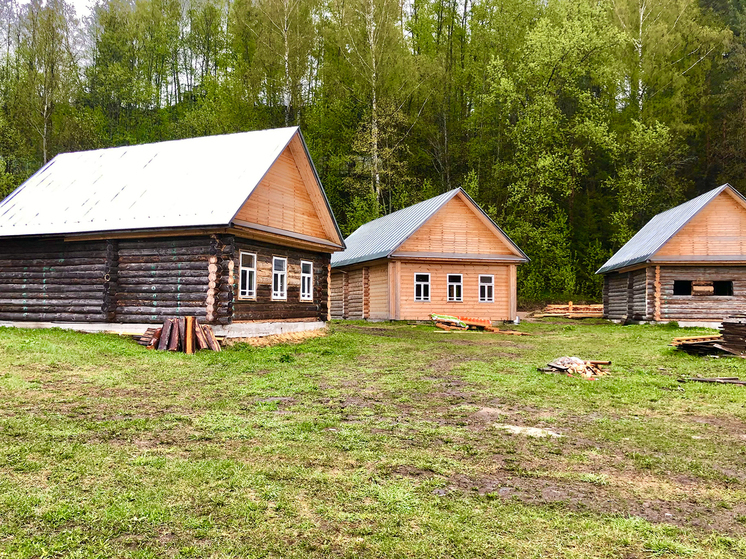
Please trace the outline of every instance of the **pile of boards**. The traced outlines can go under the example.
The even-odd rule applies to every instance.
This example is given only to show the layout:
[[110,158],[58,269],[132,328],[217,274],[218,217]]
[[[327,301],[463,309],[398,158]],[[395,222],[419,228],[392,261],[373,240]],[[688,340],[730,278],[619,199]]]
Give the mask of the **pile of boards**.
[[446,331],[457,330],[478,330],[509,335],[527,336],[529,333],[515,331],[501,330],[493,326],[491,321],[487,319],[481,319],[458,316],[431,314],[431,317],[436,327]]
[[602,304],[594,304],[576,305],[570,300],[567,305],[562,305],[558,304],[548,305],[539,313],[534,313],[532,316],[536,318],[551,317],[556,317],[573,319],[592,318],[603,318],[604,311]]
[[720,330],[720,334],[711,335],[674,338],[670,345],[694,355],[709,355],[721,353],[726,353],[746,358],[746,317],[729,317],[723,320]]
[[591,360],[587,361],[576,357],[569,357],[565,356],[556,359],[544,367],[537,370],[547,373],[563,373],[572,376],[578,375],[583,378],[590,379],[595,378],[609,374],[608,370],[601,367],[604,365],[611,365],[611,361],[597,361]]
[[197,318],[192,316],[177,318],[168,318],[164,320],[162,327],[148,329],[144,335],[138,340],[139,344],[151,349],[164,350],[192,354],[201,349],[216,351],[221,351],[221,347],[210,325],[201,325]]

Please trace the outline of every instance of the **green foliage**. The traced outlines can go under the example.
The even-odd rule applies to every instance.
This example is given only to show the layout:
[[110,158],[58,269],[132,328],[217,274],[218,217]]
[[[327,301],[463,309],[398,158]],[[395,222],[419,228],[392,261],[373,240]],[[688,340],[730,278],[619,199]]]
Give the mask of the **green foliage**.
[[599,298],[601,283],[593,272],[655,213],[726,181],[739,188],[746,173],[746,20],[741,2],[670,0],[478,0],[397,2],[390,0],[101,0],[88,18],[76,19],[65,0],[34,1],[4,5],[0,54],[0,195],[5,195],[58,152],[300,124],[342,231],[349,233],[366,221],[462,185],[533,259],[520,272],[519,289],[523,298]]

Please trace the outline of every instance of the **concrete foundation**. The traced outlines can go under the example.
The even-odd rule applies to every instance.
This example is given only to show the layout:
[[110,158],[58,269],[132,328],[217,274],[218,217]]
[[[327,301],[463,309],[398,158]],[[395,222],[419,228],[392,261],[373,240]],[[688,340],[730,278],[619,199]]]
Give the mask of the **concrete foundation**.
[[[318,330],[326,328],[326,322],[265,322],[237,323],[224,326],[212,325],[215,336],[233,338],[247,338]],[[104,333],[124,335],[143,335],[148,328],[158,327],[157,325],[149,324],[91,323],[24,322],[0,321],[0,327],[10,327],[34,329],[47,328],[58,328],[90,333]]]

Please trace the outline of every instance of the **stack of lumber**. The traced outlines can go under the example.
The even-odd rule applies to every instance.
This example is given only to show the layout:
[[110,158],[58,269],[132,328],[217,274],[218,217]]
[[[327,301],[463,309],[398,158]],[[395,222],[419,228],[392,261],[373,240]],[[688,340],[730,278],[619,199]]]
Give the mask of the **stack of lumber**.
[[709,335],[685,337],[678,337],[673,339],[670,345],[693,355],[706,355],[715,353],[719,353],[717,345],[724,338],[719,334]]
[[723,320],[720,330],[720,334],[699,336],[674,338],[671,345],[688,353],[696,355],[708,355],[726,352],[741,357],[746,357],[746,317],[728,317]]
[[138,343],[145,346],[149,349],[165,350],[192,354],[201,349],[205,349],[220,352],[221,347],[210,325],[201,325],[197,318],[192,316],[178,318],[168,318],[164,320],[162,327],[156,329],[152,328],[147,330],[145,334],[139,339]]
[[740,355],[746,353],[746,317],[729,317],[724,319],[720,330],[723,340],[720,345],[722,349],[731,353]]
[[543,368],[539,368],[538,371],[549,373],[562,373],[571,376],[579,375],[581,378],[592,379],[609,374],[609,371],[603,368],[602,365],[611,365],[611,361],[604,361],[584,360],[577,357],[569,357],[565,356],[556,359]]
[[493,326],[489,319],[482,319],[458,316],[431,314],[431,318],[437,327],[445,331],[456,330],[478,330],[507,335],[528,336],[528,333],[508,330],[501,330]]
[[539,318],[548,317],[557,317],[574,319],[591,318],[603,318],[604,309],[602,304],[575,305],[571,300],[567,305],[548,305],[539,313],[533,314],[533,317]]

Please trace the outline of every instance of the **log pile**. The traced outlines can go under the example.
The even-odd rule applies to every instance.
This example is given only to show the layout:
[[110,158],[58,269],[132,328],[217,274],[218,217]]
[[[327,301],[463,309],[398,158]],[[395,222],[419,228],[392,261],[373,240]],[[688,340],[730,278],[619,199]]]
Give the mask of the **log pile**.
[[575,305],[571,300],[567,305],[547,305],[541,312],[533,314],[534,318],[554,317],[574,319],[591,318],[603,318],[604,309],[602,304]]
[[149,349],[155,349],[165,351],[181,352],[192,354],[201,349],[205,349],[220,352],[221,347],[210,325],[201,325],[198,319],[192,316],[177,318],[168,318],[164,320],[163,325],[159,328],[151,328],[139,339],[138,343],[145,346]]
[[484,331],[507,335],[528,336],[528,333],[508,330],[501,330],[493,326],[491,321],[487,319],[481,319],[459,316],[431,314],[431,318],[434,322],[435,326],[443,330],[450,331],[454,330],[458,331],[475,330]]
[[746,358],[746,317],[728,317],[723,320],[720,330],[720,334],[715,335],[674,338],[671,345],[688,353],[701,356],[722,353],[727,353],[741,357]]
[[579,376],[586,379],[592,379],[609,374],[608,370],[601,367],[604,365],[611,365],[611,361],[605,361],[583,360],[577,357],[566,357],[568,356],[555,359],[545,367],[537,369],[541,372],[550,373],[561,373],[570,376]]

